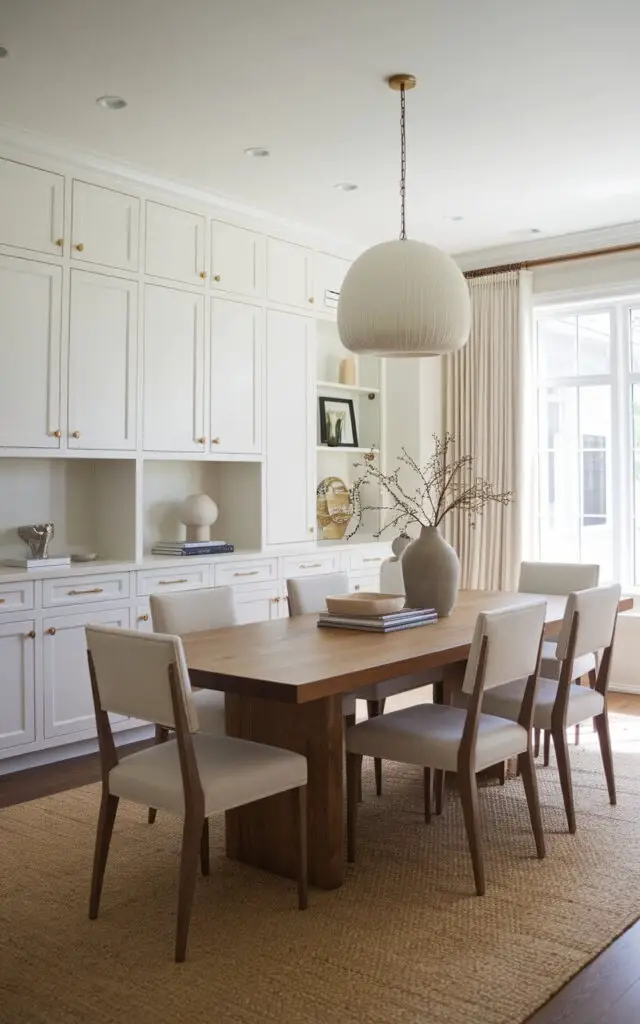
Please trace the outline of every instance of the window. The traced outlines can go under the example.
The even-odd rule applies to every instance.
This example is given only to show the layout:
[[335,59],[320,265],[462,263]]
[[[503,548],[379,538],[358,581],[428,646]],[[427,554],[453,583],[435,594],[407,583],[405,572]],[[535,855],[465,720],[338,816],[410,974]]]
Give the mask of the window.
[[596,562],[601,565],[601,579],[617,578],[625,585],[640,585],[640,300],[633,304],[626,300],[536,310],[534,339],[537,404],[536,555],[543,560]]

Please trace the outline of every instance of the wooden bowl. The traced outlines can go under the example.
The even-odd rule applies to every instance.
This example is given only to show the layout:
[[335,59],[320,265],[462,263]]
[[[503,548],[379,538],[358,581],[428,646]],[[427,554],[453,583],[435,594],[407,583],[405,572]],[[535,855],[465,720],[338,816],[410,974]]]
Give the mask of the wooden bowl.
[[402,610],[405,606],[406,599],[404,595],[383,594],[376,592],[367,593],[363,592],[357,592],[343,595],[329,596],[325,599],[329,614],[369,617],[374,617],[396,613]]

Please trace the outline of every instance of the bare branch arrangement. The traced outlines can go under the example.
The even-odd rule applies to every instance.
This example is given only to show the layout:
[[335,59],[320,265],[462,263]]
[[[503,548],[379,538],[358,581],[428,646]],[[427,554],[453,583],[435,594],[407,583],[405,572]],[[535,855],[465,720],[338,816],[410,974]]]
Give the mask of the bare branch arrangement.
[[[512,491],[498,492],[491,483],[473,474],[474,457],[469,454],[454,458],[455,436],[446,432],[443,438],[434,435],[434,453],[425,465],[421,467],[403,447],[397,461],[401,464],[391,473],[385,474],[376,466],[372,456],[364,455],[365,461],[355,463],[356,468],[361,468],[365,471],[353,484],[350,494],[353,512],[352,524],[346,538],[353,536],[361,527],[366,512],[390,513],[387,520],[374,535],[377,539],[385,530],[393,528],[403,531],[409,524],[415,523],[422,527],[438,527],[450,512],[457,510],[467,515],[471,526],[475,526],[478,518],[491,501],[507,506],[513,498]],[[413,493],[400,482],[400,474],[404,466],[417,476],[417,485]],[[381,489],[383,496],[379,504],[369,504],[365,491],[373,486]]]

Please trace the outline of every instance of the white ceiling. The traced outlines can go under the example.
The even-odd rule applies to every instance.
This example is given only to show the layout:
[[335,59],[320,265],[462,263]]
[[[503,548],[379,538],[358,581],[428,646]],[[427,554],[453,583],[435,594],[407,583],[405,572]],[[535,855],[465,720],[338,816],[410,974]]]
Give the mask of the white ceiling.
[[[387,74],[405,70],[419,76],[418,90],[408,95],[408,234],[456,251],[529,239],[531,227],[551,235],[640,219],[640,134],[638,130],[640,3],[631,0],[253,0],[0,0],[0,42],[10,53],[0,64],[0,121],[55,138],[362,243],[395,236],[398,230],[398,96],[383,84]],[[102,94],[121,94],[130,104],[123,112],[102,111],[93,101]],[[249,160],[242,151],[251,145],[267,145],[273,154],[266,160]],[[331,185],[344,180],[359,183],[357,193],[339,193]]]

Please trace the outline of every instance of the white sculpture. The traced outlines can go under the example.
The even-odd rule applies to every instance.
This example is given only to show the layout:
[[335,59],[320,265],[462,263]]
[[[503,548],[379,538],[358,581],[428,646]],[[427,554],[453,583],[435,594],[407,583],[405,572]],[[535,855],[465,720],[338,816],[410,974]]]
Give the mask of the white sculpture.
[[210,527],[215,523],[218,517],[218,506],[208,494],[191,494],[183,501],[180,508],[180,520],[186,527],[186,541],[199,541],[206,542],[211,539]]

